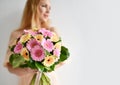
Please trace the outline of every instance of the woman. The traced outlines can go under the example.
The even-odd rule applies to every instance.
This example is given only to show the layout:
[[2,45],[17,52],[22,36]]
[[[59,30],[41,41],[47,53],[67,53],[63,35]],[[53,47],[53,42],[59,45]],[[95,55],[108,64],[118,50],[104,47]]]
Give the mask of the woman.
[[[20,28],[12,32],[11,35],[10,39],[9,44],[8,46],[14,44],[14,40],[21,35],[24,29],[38,29],[43,28],[43,27],[47,29],[55,32],[54,28],[50,26],[50,23],[49,16],[51,8],[50,4],[50,0],[27,0],[23,14],[22,20],[21,23]],[[20,81],[19,85],[30,85],[30,82],[33,76],[37,71],[35,70],[33,70],[29,68],[12,68],[11,64],[9,63],[9,59],[10,53],[11,55],[9,48],[6,55],[5,64],[4,63],[5,67],[7,67],[10,72],[15,74],[19,76],[20,77]],[[51,81],[52,85],[58,85],[58,84],[55,78],[54,73],[55,72],[51,72],[50,74],[49,72],[49,75],[52,81],[52,83]],[[62,66],[62,63],[57,66],[58,68],[61,64]]]

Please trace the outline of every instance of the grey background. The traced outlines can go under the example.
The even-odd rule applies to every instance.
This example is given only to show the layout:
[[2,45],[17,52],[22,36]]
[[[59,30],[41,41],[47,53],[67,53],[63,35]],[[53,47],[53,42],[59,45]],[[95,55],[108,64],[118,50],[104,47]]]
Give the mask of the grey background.
[[[120,4],[119,6],[120,1],[118,0],[51,0],[52,6],[52,10],[51,15],[52,23],[57,29],[63,40],[64,45],[65,45],[70,49],[71,55],[69,61],[63,66],[58,69],[57,68],[58,79],[60,80],[61,84],[62,85],[120,85],[120,32]],[[14,75],[9,73],[3,66],[3,62],[4,60],[10,33],[14,29],[16,29],[19,25],[21,19],[22,13],[24,6],[26,0],[0,0],[0,81],[1,85],[17,85],[18,77]]]

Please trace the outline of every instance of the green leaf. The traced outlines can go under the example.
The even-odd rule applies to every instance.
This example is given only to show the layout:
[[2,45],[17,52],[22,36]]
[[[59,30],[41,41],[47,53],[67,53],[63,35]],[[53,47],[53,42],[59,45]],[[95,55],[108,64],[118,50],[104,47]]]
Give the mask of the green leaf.
[[53,55],[51,53],[46,50],[45,49],[45,54],[46,56],[49,55]]
[[55,65],[53,65],[49,67],[45,67],[45,72],[49,72],[54,71]]
[[61,52],[59,62],[62,62],[68,58],[70,54],[68,48],[67,48],[64,46],[61,47]]
[[14,54],[11,54],[9,60],[9,61],[11,65],[14,59]]
[[46,71],[48,71],[52,69],[49,67],[45,67]]
[[44,70],[44,66],[39,62],[35,62],[35,65],[40,72],[43,72]]
[[54,64],[50,67],[52,72],[53,70],[54,72],[55,66],[55,64]]
[[21,55],[17,54],[11,54],[10,59],[9,60],[13,67],[14,68],[16,68],[23,64],[25,61],[23,57]]
[[35,64],[35,60],[34,62],[31,58],[28,62],[25,62],[29,65],[27,66],[33,69],[37,68],[36,67]]
[[14,44],[13,46],[9,46],[10,51],[12,51],[13,53],[15,46]]
[[29,67],[28,64],[23,64],[19,66],[22,68]]

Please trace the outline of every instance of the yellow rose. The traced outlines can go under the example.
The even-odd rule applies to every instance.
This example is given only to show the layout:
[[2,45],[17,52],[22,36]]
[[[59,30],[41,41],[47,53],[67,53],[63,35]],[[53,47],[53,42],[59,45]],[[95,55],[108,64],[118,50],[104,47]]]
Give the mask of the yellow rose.
[[34,36],[37,41],[41,42],[43,39],[43,35],[39,34]]
[[29,60],[29,53],[27,49],[28,48],[24,48],[22,49],[20,54],[24,57],[25,60]]
[[28,41],[31,37],[31,35],[29,34],[25,34],[21,36],[20,41],[21,43],[24,42]]
[[43,62],[43,64],[47,67],[49,67],[55,63],[55,57],[53,56],[49,56],[45,57],[45,60]]

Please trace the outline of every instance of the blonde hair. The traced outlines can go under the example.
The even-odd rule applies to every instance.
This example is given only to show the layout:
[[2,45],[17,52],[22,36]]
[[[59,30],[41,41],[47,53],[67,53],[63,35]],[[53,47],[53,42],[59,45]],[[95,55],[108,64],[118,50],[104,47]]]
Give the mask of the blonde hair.
[[40,21],[39,16],[40,15],[39,6],[40,0],[27,0],[24,10],[21,22],[20,28],[18,30],[28,29],[36,27],[39,28],[46,27],[44,28],[49,29],[50,25],[49,27],[50,23],[50,20],[49,20],[45,22]]

